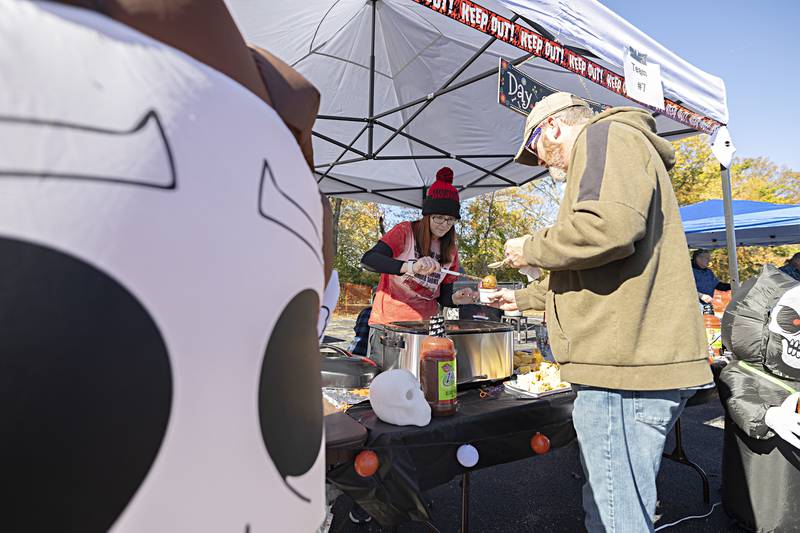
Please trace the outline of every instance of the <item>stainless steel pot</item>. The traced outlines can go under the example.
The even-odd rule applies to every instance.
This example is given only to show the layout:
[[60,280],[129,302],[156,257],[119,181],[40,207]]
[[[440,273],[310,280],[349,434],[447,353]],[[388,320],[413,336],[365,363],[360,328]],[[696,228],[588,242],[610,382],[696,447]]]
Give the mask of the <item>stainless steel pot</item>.
[[[456,320],[447,322],[447,335],[453,340],[457,354],[457,384],[499,380],[509,377],[513,371],[513,327],[503,323],[475,320]],[[428,334],[428,321],[417,321],[415,322],[397,322],[386,325],[371,326],[379,330],[371,337],[370,356],[383,370],[402,368],[409,370],[418,378],[421,342]]]
[[365,357],[353,355],[348,351],[332,345],[324,344],[319,347],[322,356],[321,367],[321,379],[323,387],[352,388],[361,388],[368,387],[379,371],[375,362]]

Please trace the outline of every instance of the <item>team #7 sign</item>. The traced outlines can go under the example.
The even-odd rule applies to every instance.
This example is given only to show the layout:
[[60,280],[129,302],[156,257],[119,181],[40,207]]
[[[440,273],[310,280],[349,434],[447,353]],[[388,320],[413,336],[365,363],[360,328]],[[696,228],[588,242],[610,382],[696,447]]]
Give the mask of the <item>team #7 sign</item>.
[[[416,3],[445,15],[450,18],[570,71],[631,100],[637,101],[626,94],[624,77],[568,49],[564,46],[510,20],[470,0],[412,0]],[[674,120],[704,133],[713,134],[721,125],[718,121],[701,115],[665,98],[665,107],[663,111],[640,103]]]

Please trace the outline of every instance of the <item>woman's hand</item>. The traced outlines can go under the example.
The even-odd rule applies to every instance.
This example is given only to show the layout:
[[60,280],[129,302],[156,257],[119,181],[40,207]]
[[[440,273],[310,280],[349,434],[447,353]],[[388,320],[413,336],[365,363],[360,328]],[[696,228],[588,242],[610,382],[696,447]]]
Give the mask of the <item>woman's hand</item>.
[[413,273],[423,275],[428,275],[441,270],[440,264],[434,259],[430,257],[421,257],[420,259],[413,263]]
[[479,299],[479,295],[477,291],[474,291],[468,288],[464,288],[454,292],[452,296],[453,303],[457,305],[464,305],[476,303]]
[[704,302],[705,303],[712,303],[714,298],[709,295],[701,293],[699,293],[700,297],[700,300]]

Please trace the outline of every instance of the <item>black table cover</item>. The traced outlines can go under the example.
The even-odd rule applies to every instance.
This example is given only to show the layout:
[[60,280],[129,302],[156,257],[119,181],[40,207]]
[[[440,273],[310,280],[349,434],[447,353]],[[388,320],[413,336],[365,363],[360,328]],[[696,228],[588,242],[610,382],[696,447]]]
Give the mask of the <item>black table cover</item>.
[[[576,438],[571,417],[575,394],[568,391],[539,399],[503,392],[498,396],[481,398],[478,389],[459,393],[459,412],[451,417],[434,418],[427,427],[389,425],[378,420],[367,402],[353,407],[346,412],[370,431],[363,449],[372,449],[379,455],[380,467],[376,474],[364,479],[355,473],[353,461],[341,464],[328,471],[328,480],[351,497],[384,527],[391,527],[407,521],[428,521],[430,517],[421,495],[422,491],[440,485],[465,472],[510,462],[535,455],[530,446],[530,438],[539,431],[550,439],[552,449],[566,445]],[[479,451],[479,462],[474,468],[465,468],[457,462],[456,451],[460,445],[470,443]]]

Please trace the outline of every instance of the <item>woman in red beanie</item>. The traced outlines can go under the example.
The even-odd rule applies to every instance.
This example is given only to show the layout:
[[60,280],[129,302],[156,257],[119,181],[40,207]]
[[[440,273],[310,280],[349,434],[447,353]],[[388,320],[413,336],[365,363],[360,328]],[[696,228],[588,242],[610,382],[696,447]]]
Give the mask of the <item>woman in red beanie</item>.
[[[454,225],[460,218],[460,204],[457,190],[452,186],[453,172],[449,167],[443,167],[436,173],[436,181],[429,187],[422,209],[423,217],[417,221],[399,223],[386,233],[375,246],[364,254],[361,261],[363,267],[382,274],[374,300],[369,326],[401,321],[414,321],[425,320],[438,313],[438,304],[448,307],[475,303],[478,298],[478,293],[468,288],[453,292],[453,283],[458,277],[441,273],[441,268],[458,271],[458,255]],[[370,338],[375,330],[371,329]]]

